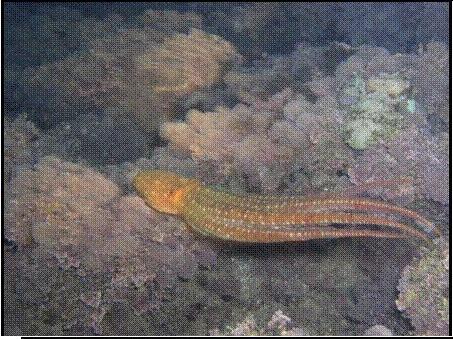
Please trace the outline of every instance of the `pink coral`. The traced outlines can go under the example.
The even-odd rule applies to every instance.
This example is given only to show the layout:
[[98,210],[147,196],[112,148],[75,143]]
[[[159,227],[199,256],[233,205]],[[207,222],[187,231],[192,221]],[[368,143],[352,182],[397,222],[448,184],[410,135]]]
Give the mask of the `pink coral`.
[[399,199],[403,198],[411,200],[414,193],[445,204],[449,204],[448,175],[448,150],[435,138],[429,135],[429,132],[422,132],[414,126],[412,126],[390,141],[370,150],[366,150],[354,166],[350,168],[348,172],[352,182],[357,184],[394,178],[398,179],[409,177],[415,178],[415,191],[410,189],[398,193],[393,190],[380,192],[383,197],[389,199]]
[[51,126],[59,122],[73,119],[77,115],[93,112],[102,112],[107,115],[120,116],[135,120],[144,131],[155,132],[159,124],[177,113],[176,103],[181,95],[189,94],[195,90],[221,82],[228,65],[240,59],[239,55],[231,44],[216,35],[209,34],[194,28],[187,34],[157,30],[148,26],[141,28],[133,28],[122,30],[108,36],[90,41],[90,49],[62,60],[26,70],[24,74],[28,103],[43,113],[34,117],[41,122]]
[[137,17],[138,21],[145,26],[153,28],[160,31],[177,32],[182,32],[186,33],[191,28],[201,28],[202,22],[202,17],[194,12],[181,12],[170,10],[156,10],[150,9],[145,11]]
[[448,46],[442,43],[431,42],[425,46],[420,47],[415,65],[408,72],[414,87],[414,92],[415,98],[423,104],[427,109],[429,115],[441,118],[447,125],[449,121],[449,97],[450,93],[449,82],[449,77],[450,73],[449,62],[450,55]]
[[36,148],[33,142],[42,135],[39,130],[32,122],[28,121],[26,116],[22,115],[11,121],[9,118],[5,118],[3,131],[4,143],[3,143],[5,174],[4,183],[8,183],[15,175],[19,167],[32,165],[36,152]]
[[122,195],[121,190],[114,182],[92,169],[79,164],[62,161],[54,157],[43,157],[33,170],[24,170],[13,179],[11,197],[8,202],[6,210],[6,236],[15,241],[22,247],[27,248],[33,243],[54,262],[64,269],[75,269],[78,274],[89,277],[102,273],[111,277],[109,287],[115,295],[132,286],[139,288],[153,288],[155,283],[161,289],[172,286],[177,277],[189,278],[197,271],[198,265],[211,266],[215,260],[215,253],[208,244],[199,242],[185,226],[182,222],[157,213],[147,207],[141,199],[135,195]]
[[301,166],[315,178],[321,173],[332,176],[337,176],[336,172],[344,169],[346,165],[352,161],[352,153],[343,142],[336,126],[341,119],[336,101],[332,96],[323,97],[315,103],[309,102],[304,95],[294,93],[288,88],[266,99],[255,98],[251,104],[238,104],[231,109],[219,107],[213,112],[204,113],[197,110],[190,110],[184,122],[165,123],[161,129],[161,136],[169,142],[168,148],[178,155],[192,158],[198,165],[199,173],[211,174],[202,178],[207,181],[220,182],[225,181],[234,176],[246,176],[250,187],[260,188],[266,191],[273,191],[282,184],[284,176],[293,171],[294,166]]
[[400,293],[396,303],[399,310],[403,311],[406,316],[408,316],[415,329],[415,335],[448,335],[449,329],[449,283],[449,246],[443,238],[436,240],[436,248],[429,250],[423,247],[421,258],[416,260],[405,268],[398,285],[398,289]]
[[236,60],[239,61],[240,57],[233,45],[217,35],[208,34],[201,30],[193,28],[188,34],[177,34],[165,39],[162,44],[142,55],[138,57],[139,67],[144,70],[150,71],[157,82],[152,88],[158,93],[173,93],[177,95],[185,94],[202,87],[207,87],[219,82],[223,76],[224,66],[228,63]]
[[193,159],[202,167],[214,164],[218,175],[225,178],[236,172],[253,177],[259,178],[273,167],[280,168],[289,167],[292,156],[292,150],[282,143],[271,139],[267,134],[267,130],[272,123],[281,113],[283,106],[291,95],[291,91],[284,91],[265,101],[258,100],[253,106],[239,104],[231,110],[220,106],[215,112],[203,113],[194,109],[189,112],[184,123],[167,123],[162,126],[161,133],[164,138],[170,141],[169,146],[174,152]]

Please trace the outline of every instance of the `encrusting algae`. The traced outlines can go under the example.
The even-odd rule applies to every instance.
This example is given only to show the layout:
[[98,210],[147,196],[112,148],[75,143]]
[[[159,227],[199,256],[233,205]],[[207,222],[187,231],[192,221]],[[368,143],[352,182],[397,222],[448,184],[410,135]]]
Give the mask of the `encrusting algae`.
[[[302,241],[314,239],[353,237],[398,238],[416,237],[428,240],[428,236],[432,231],[436,233],[433,223],[411,210],[376,200],[356,197],[334,196],[281,196],[247,195],[240,196],[216,190],[204,185],[198,179],[186,178],[174,173],[158,170],[151,170],[138,173],[133,182],[136,190],[149,206],[161,212],[180,216],[191,228],[204,235],[231,241],[251,243],[268,243]],[[426,233],[397,220],[395,217],[411,219],[419,226],[425,227]],[[352,228],[348,225],[373,225],[366,228]],[[344,225],[338,228],[333,225]]]

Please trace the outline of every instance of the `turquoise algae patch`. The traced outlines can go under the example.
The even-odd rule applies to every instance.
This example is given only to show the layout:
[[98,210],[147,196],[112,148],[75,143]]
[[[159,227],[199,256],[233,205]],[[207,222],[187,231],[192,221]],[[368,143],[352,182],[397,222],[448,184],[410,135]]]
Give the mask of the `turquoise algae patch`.
[[343,126],[344,140],[351,147],[358,150],[363,150],[379,142],[379,140],[386,140],[397,134],[401,130],[404,119],[404,111],[409,112],[415,109],[415,101],[407,98],[404,94],[410,87],[409,81],[402,79],[398,73],[392,74],[381,73],[379,76],[369,78],[366,82],[362,77],[356,75],[348,86],[343,89],[342,96],[347,99],[343,105],[346,115],[345,123]]

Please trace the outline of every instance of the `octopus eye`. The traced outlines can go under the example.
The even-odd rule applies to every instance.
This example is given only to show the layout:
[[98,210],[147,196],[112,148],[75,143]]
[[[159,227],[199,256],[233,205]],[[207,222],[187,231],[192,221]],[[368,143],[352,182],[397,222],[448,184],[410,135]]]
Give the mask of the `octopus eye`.
[[170,189],[172,190],[168,190],[166,194],[164,195],[169,198],[173,198],[173,196],[179,191],[175,189]]

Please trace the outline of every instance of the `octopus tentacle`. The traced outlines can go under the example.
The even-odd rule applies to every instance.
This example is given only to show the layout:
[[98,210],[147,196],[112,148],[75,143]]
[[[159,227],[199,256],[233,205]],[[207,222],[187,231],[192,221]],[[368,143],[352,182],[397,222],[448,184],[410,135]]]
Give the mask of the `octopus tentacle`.
[[387,227],[427,240],[428,238],[425,234],[416,229],[405,224],[389,218],[357,213],[346,213],[342,212],[326,213],[280,213],[252,211],[225,206],[213,208],[193,202],[187,213],[183,213],[183,217],[190,215],[193,221],[194,217],[200,219],[199,222],[206,220],[219,223],[223,223],[244,228],[249,228],[279,230],[292,231],[299,229],[305,229],[311,225],[317,225],[325,229],[324,225],[338,224],[373,225]]
[[251,243],[270,243],[287,242],[304,241],[316,239],[337,238],[365,237],[386,238],[407,238],[411,236],[406,233],[399,233],[375,230],[361,230],[337,229],[329,227],[325,228],[313,228],[288,231],[279,230],[261,229],[246,227],[242,227],[224,222],[219,223],[206,219],[202,221],[199,220],[195,221],[187,221],[189,226],[203,235],[233,241]]
[[434,224],[419,214],[409,209],[388,203],[364,198],[349,198],[327,197],[309,199],[305,197],[282,197],[270,196],[270,197],[258,195],[252,196],[235,196],[223,193],[223,199],[215,199],[215,191],[211,190],[214,196],[210,199],[206,196],[200,195],[197,200],[201,204],[213,212],[218,209],[228,211],[228,209],[235,210],[237,215],[246,214],[257,215],[257,217],[274,213],[281,213],[288,221],[292,215],[323,212],[329,212],[351,210],[355,212],[393,213],[399,216],[413,219],[417,224],[421,226],[429,233],[435,229]]

